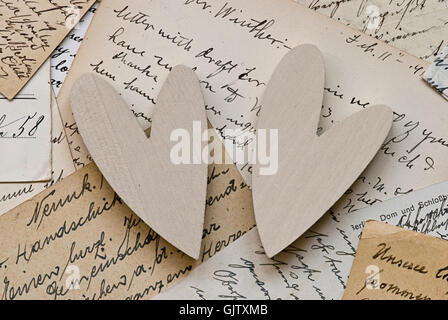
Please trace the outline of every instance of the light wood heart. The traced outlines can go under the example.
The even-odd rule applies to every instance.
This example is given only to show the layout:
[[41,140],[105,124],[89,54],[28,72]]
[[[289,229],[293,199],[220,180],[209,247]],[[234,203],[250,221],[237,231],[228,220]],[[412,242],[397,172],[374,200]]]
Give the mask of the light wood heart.
[[185,66],[177,66],[170,73],[159,94],[153,117],[153,123],[151,131],[151,138],[147,138],[127,104],[107,82],[91,74],[83,75],[76,83],[71,93],[71,105],[74,116],[83,139],[92,157],[106,179],[116,192],[132,210],[156,232],[177,248],[195,259],[199,258],[204,219],[207,182],[207,163],[174,165],[170,158],[170,151],[174,144],[169,138],[174,129],[185,129],[193,137],[193,121],[200,121],[202,130],[207,130],[205,108],[199,82],[193,71]]
[[271,258],[293,242],[315,223],[345,192],[363,171],[374,157],[384,141],[391,127],[392,121],[392,110],[385,106],[375,106],[362,110],[336,125],[320,136],[316,134],[320,117],[324,88],[324,63],[320,51],[313,45],[302,45],[292,50],[284,57],[274,73],[266,89],[263,100],[263,108],[257,125],[258,129],[278,129],[278,172],[273,175],[261,175],[260,170],[263,166],[259,164],[254,166],[253,187],[254,206],[257,225],[266,254]]

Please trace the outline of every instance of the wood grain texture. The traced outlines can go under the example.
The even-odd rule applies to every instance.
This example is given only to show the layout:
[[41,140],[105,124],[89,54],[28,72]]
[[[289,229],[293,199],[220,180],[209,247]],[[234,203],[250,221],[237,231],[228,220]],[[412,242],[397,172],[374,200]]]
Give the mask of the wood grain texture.
[[279,167],[276,175],[260,175],[260,164],[254,167],[253,187],[254,205],[256,220],[262,242],[267,255],[271,258],[293,242],[315,223],[345,192],[372,160],[384,141],[392,125],[392,110],[385,106],[376,106],[362,110],[336,125],[320,136],[316,135],[323,99],[324,77],[324,63],[320,51],[313,45],[302,45],[290,51],[283,59],[275,71],[265,92],[262,111],[257,127],[261,129],[278,129],[279,139],[278,151]]
[[147,138],[128,106],[108,83],[91,74],[87,74],[78,79],[71,93],[71,103],[74,116],[84,141],[95,162],[111,186],[130,208],[156,232],[177,248],[192,257],[198,259],[203,229],[207,180],[207,164],[174,165],[170,159],[170,152],[173,144],[170,140],[171,131],[180,128],[187,130],[192,137],[193,121],[200,121],[203,131],[207,128],[204,103],[198,80],[192,70],[183,66],[176,66],[169,75],[159,95],[153,118],[151,138]]

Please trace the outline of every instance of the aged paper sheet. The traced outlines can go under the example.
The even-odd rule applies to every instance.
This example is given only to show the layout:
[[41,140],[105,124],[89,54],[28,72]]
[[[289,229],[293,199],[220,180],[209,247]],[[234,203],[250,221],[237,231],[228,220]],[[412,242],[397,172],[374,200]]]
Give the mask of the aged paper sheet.
[[[448,30],[448,19],[442,20],[448,13],[448,1],[437,1],[426,2],[422,5],[416,2],[404,2],[400,1],[396,3],[378,0],[374,1],[353,0],[349,2],[324,0],[296,0],[300,3],[320,13],[325,14],[340,22],[363,31],[409,53],[431,63],[446,43],[445,35]],[[74,58],[77,52],[98,5],[94,4],[88,11],[66,38],[56,49],[52,56],[52,85],[57,95]],[[405,31],[403,31],[403,21],[405,25]]]
[[448,285],[447,281],[448,267],[448,241],[439,239],[375,221],[368,221],[365,225],[348,282],[344,295],[344,300],[363,300],[367,299],[384,300],[448,300]]
[[52,110],[51,114],[52,120],[52,137],[51,141],[52,145],[52,177],[51,181],[41,182],[15,183],[0,183],[0,215],[5,213],[15,207],[36,195],[45,189],[50,187],[75,171],[67,139],[64,132],[55,97],[52,94]]
[[209,166],[206,218],[200,259],[196,262],[173,247],[155,233],[127,208],[106,182],[94,164],[90,164],[7,213],[0,218],[0,232],[3,236],[0,246],[0,293],[3,300],[18,299],[147,299],[159,293],[198,265],[226,247],[231,243],[241,237],[254,226],[254,222],[251,193],[234,165],[213,165]]
[[[394,125],[383,147],[367,170],[333,209],[337,214],[349,213],[355,210],[448,179],[448,165],[444,159],[448,156],[446,122],[448,115],[445,101],[421,80],[421,76],[428,64],[327,18],[289,0],[262,0],[201,2],[177,0],[168,2],[156,0],[151,2],[139,1],[124,4],[120,1],[112,0],[101,3],[93,19],[90,30],[96,30],[87,35],[58,97],[58,101],[76,165],[80,168],[90,161],[72,116],[68,99],[74,82],[82,73],[93,72],[107,80],[122,94],[145,130],[150,126],[153,106],[160,87],[172,66],[181,63],[194,68],[202,84],[209,119],[222,138],[234,143],[236,148],[252,150],[251,140],[240,143],[238,136],[226,135],[226,129],[237,129],[244,133],[253,132],[256,120],[261,111],[261,101],[265,86],[277,64],[290,47],[303,43],[316,44],[324,54],[326,66],[326,85],[320,132],[357,111],[375,104],[387,104],[395,111]],[[250,185],[252,166],[248,163],[239,165],[246,182]]]
[[0,93],[9,99],[14,98],[50,55],[55,48],[65,37],[94,2],[96,0],[48,0],[38,1],[12,0],[0,0],[0,7]]
[[50,64],[48,60],[34,78],[14,100],[10,101],[0,95],[0,182],[12,182],[39,181],[50,180],[52,176],[51,145],[51,86],[49,85],[50,69]]
[[196,269],[185,279],[176,284],[173,288],[160,295],[156,299],[227,299],[231,300],[258,299],[342,299],[351,268],[358,246],[360,235],[367,220],[376,220],[443,239],[448,241],[448,202],[448,181],[358,211],[354,214],[337,217],[329,213],[325,216],[298,240],[272,259],[265,256],[256,227],[221,253]]
[[409,0],[352,0],[348,1],[342,0],[293,0],[318,12],[329,16],[338,21],[383,41],[388,44],[403,50],[424,60],[431,62],[444,46],[448,44],[446,36],[448,32],[448,0],[425,0],[421,1]]

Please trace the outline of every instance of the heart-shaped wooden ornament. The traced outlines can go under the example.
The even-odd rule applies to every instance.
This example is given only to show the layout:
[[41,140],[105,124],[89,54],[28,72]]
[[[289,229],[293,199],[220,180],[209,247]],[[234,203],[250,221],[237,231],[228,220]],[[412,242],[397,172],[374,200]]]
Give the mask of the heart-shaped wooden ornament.
[[[324,62],[320,52],[314,45],[302,45],[292,50],[284,57],[274,73],[266,89],[263,100],[263,108],[257,125],[258,129],[278,129],[278,172],[272,175],[263,175],[261,170],[263,166],[259,164],[254,165],[253,192],[255,214],[258,230],[266,253],[270,258],[280,252],[293,242],[322,217],[356,180],[376,154],[387,136],[392,124],[392,110],[385,106],[374,106],[363,110],[336,124],[321,136],[317,136],[317,131],[323,98],[324,82]],[[275,146],[269,145],[270,150],[275,150]]]
[[[207,181],[207,164],[202,162],[194,164],[174,164],[170,157],[173,144],[170,140],[172,134],[177,128],[186,131],[193,137],[193,122],[201,123],[201,132],[207,129],[205,107],[198,79],[192,70],[184,66],[177,66],[170,73],[160,92],[153,115],[153,122],[150,139],[142,130],[131,110],[115,90],[105,81],[91,74],[87,74],[78,79],[71,92],[71,102],[72,110],[80,132],[87,147],[96,164],[106,179],[115,191],[134,212],[156,232],[177,248],[195,259],[199,257],[204,222]],[[202,150],[203,144],[198,148]]]

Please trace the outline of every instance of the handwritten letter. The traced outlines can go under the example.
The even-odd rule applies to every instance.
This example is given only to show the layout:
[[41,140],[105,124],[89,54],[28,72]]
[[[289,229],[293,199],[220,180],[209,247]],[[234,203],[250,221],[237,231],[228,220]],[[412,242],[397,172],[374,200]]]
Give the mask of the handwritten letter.
[[54,91],[57,96],[74,59],[83,40],[88,27],[94,15],[97,6],[93,5],[86,13],[76,26],[58,47],[54,51],[51,56],[51,82]]
[[241,237],[254,226],[254,222],[251,193],[234,165],[218,165],[209,167],[207,200],[201,258],[196,262],[167,243],[132,213],[110,187],[94,164],[90,164],[4,215],[0,217],[0,232],[3,236],[0,245],[0,295],[3,300],[24,299],[147,299],[157,294],[187,274],[199,264],[222,250]]
[[77,22],[96,0],[47,0],[37,1],[15,0],[0,0],[0,93],[10,99],[14,98],[21,89],[31,78],[56,47],[76,24]]
[[435,1],[395,0],[386,1],[380,0],[373,1],[359,0],[352,0],[348,1],[342,0],[296,0],[311,9],[326,15],[349,26],[360,30],[373,37],[432,63],[434,58],[447,43],[446,35],[448,31],[448,0]]

